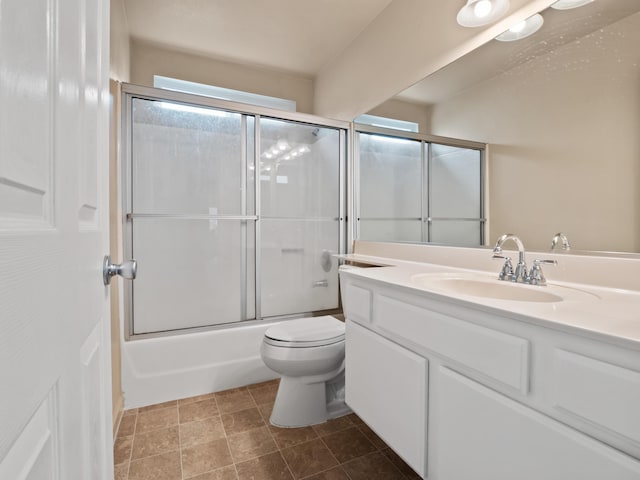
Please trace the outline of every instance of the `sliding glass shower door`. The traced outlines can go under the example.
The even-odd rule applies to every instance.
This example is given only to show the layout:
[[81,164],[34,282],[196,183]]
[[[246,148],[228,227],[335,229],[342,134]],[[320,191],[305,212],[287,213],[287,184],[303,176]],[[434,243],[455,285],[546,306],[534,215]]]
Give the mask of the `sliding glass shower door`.
[[180,329],[252,319],[255,315],[255,205],[248,193],[254,190],[253,130],[255,121],[253,117],[210,108],[192,106],[165,101],[134,98],[132,103],[129,225],[132,257],[139,263],[139,274],[132,286],[132,334],[138,334]]
[[339,130],[279,120],[262,118],[260,122],[261,167],[260,178],[261,238],[261,310],[264,317],[338,308],[338,290],[337,261],[331,256],[339,250],[341,221],[340,208],[340,180],[341,134]]
[[162,91],[144,88],[147,95],[126,94],[124,98],[126,155],[125,170],[125,255],[138,261],[138,276],[128,289],[128,336],[228,324],[250,320],[337,309],[339,305],[337,263],[332,255],[343,251],[343,172],[346,130],[210,106],[163,98]]

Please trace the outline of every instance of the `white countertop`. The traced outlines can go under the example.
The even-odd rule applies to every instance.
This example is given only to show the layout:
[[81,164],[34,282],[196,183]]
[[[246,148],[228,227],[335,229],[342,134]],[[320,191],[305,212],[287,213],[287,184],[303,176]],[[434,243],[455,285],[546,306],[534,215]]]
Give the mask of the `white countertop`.
[[339,256],[345,261],[374,265],[385,265],[378,268],[362,268],[343,266],[340,270],[341,275],[346,275],[388,284],[405,289],[411,293],[449,302],[522,321],[589,337],[634,349],[640,349],[640,292],[573,283],[549,281],[547,286],[521,285],[521,288],[544,289],[551,293],[571,289],[579,291],[577,295],[567,295],[562,302],[535,302],[504,300],[454,293],[417,285],[412,277],[421,274],[472,274],[496,280],[501,265],[496,265],[495,272],[465,269],[440,265],[355,254]]

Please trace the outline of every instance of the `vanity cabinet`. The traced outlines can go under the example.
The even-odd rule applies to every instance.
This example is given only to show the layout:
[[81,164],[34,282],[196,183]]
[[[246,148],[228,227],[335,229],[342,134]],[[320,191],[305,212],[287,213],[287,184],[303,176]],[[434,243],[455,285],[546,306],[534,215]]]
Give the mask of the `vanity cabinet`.
[[360,277],[356,274],[342,274],[343,304],[347,321],[346,360],[346,401],[359,416],[424,478],[439,480],[604,480],[640,480],[640,350],[510,317],[508,312],[477,308],[473,304]]
[[345,384],[350,386],[346,391],[346,402],[359,416],[365,422],[418,473],[423,477],[426,472],[427,367],[428,363],[426,359],[352,322],[346,324],[346,343],[349,347],[346,352]]

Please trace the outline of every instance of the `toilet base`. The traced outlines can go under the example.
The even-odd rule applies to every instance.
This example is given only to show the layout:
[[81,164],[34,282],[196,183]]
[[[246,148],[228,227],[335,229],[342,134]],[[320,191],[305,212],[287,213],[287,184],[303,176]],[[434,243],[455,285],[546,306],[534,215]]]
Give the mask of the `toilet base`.
[[351,413],[351,409],[344,403],[344,371],[335,378],[328,382],[324,381],[310,383],[308,378],[305,383],[301,377],[282,377],[280,383],[270,420],[271,425],[283,428],[294,428],[318,424]]

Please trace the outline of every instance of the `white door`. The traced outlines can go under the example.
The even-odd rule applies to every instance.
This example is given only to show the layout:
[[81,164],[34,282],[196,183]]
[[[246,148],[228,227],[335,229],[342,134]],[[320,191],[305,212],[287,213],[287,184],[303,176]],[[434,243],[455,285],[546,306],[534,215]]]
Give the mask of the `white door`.
[[108,36],[109,6],[106,0],[0,0],[0,480],[42,479],[93,480],[112,479],[108,292],[101,279],[101,262],[108,245]]

